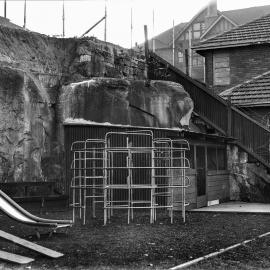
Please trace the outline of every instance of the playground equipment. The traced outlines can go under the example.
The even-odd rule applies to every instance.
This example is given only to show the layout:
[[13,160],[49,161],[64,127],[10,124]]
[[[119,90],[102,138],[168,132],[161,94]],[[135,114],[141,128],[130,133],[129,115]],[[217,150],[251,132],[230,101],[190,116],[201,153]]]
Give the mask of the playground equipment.
[[[31,242],[0,230],[0,238],[13,242],[13,243],[41,254],[51,258],[58,258],[63,256],[64,254],[61,253],[47,248]],[[31,262],[35,260],[34,259],[16,254],[0,250],[0,259],[20,264],[26,264]]]
[[[40,218],[31,214],[20,206],[2,191],[0,189],[0,210],[5,214],[16,221],[24,224],[29,225],[36,227],[50,227],[54,231],[61,228],[67,228],[72,226],[73,222],[69,220],[58,220],[46,219]],[[0,237],[19,245],[52,258],[58,258],[64,255],[58,252],[41,246],[26,240],[0,230]],[[0,259],[16,263],[22,264],[26,264],[31,262],[35,259],[0,250]],[[38,231],[37,234],[39,236]]]
[[20,206],[7,195],[2,191],[0,189],[0,210],[2,210],[6,215],[15,220],[24,224],[31,225],[37,227],[49,227],[53,229],[53,231],[56,231],[57,229],[70,227],[74,223],[70,220],[60,220],[44,219],[33,215]]
[[150,210],[150,223],[154,223],[157,219],[157,211],[161,209],[168,210],[171,221],[173,224],[173,214],[175,209],[181,207],[183,221],[185,221],[185,208],[188,204],[185,197],[185,190],[191,184],[185,172],[190,165],[185,153],[189,148],[189,143],[185,140],[174,140],[167,138],[154,138],[152,131],[146,130],[138,131],[112,132],[106,133],[104,139],[88,139],[84,141],[74,141],[70,149],[73,153],[73,158],[71,166],[72,172],[71,188],[73,213],[73,222],[75,222],[76,214],[79,208],[79,218],[83,220],[84,225],[86,221],[87,205],[91,206],[92,217],[96,217],[96,208],[97,204],[103,204],[103,210],[104,226],[113,215],[115,210],[123,209],[127,210],[127,223],[134,219],[134,211],[138,209],[145,209]]

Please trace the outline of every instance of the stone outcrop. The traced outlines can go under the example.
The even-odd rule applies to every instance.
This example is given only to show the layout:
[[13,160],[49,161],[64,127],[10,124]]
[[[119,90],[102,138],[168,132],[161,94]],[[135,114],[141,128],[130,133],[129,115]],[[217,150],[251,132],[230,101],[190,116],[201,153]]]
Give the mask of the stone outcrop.
[[0,135],[0,182],[7,182],[34,181],[38,179],[44,179],[42,167],[42,160],[46,155],[50,156],[50,135],[52,131],[52,120],[49,107],[49,99],[47,93],[38,87],[30,74],[20,70],[12,68],[1,68],[0,69]]
[[101,123],[106,122],[114,124],[151,127],[159,127],[168,128],[189,126],[189,122],[193,108],[193,102],[188,94],[180,84],[164,81],[154,81],[148,82],[141,80],[133,80],[96,77],[83,82],[70,84],[62,88],[60,99],[60,106],[62,121],[68,118],[74,118],[88,120]]
[[[139,80],[144,78],[145,61],[143,56],[122,48],[116,45],[99,41],[94,38],[85,38],[81,39],[71,38],[66,39],[50,37],[16,27],[10,23],[2,25],[0,20],[0,169],[0,182],[9,182],[59,180],[63,177],[64,159],[64,151],[60,129],[64,118],[77,116],[95,121],[149,126],[178,126],[180,122],[173,110],[179,111],[182,125],[188,122],[192,104],[190,99],[179,85],[159,82],[152,82],[150,87],[144,85],[144,81],[136,81],[132,82],[128,79],[135,79]],[[106,77],[102,79],[94,78],[95,84],[88,89],[82,81],[95,77]],[[83,103],[84,99],[94,101],[90,107]],[[170,89],[167,96],[166,91],[167,86]],[[61,91],[61,103],[59,97]],[[65,111],[61,111],[64,105]],[[112,77],[116,79],[107,78]]]
[[270,202],[270,177],[266,170],[263,166],[255,163],[248,162],[248,154],[242,151],[236,146],[228,146],[228,168],[231,172],[230,177],[230,199],[233,200],[251,202]]

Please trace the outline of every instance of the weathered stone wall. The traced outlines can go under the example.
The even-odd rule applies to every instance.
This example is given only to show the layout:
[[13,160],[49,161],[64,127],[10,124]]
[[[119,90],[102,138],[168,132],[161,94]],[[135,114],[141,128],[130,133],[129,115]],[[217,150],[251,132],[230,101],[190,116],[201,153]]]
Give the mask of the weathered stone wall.
[[0,157],[0,182],[39,181],[57,179],[61,178],[63,174],[63,147],[59,142],[57,130],[61,123],[58,117],[57,107],[61,85],[88,79],[93,76],[109,76],[118,78],[129,77],[133,78],[143,76],[144,70],[144,60],[134,56],[129,58],[129,52],[121,47],[87,38],[83,39],[62,39],[54,38],[17,28],[0,26]]
[[230,171],[230,200],[236,200],[250,202],[270,202],[270,177],[266,170],[263,166],[258,163],[252,163],[248,162],[248,154],[242,151],[236,146],[228,146],[228,168]]
[[48,97],[45,92],[42,92],[37,86],[34,79],[27,73],[17,69],[11,68],[1,68],[0,69],[0,122],[0,182],[9,182],[32,181],[39,179],[44,179],[41,160],[43,156],[50,155],[50,136],[52,121],[53,120],[50,116]]
[[180,84],[164,81],[154,81],[148,82],[140,80],[135,80],[119,79],[95,77],[90,80],[77,83],[73,83],[62,88],[59,104],[59,109],[61,112],[62,121],[68,118],[83,119],[101,123],[108,122],[114,124],[151,127],[165,127],[170,128],[184,126],[189,126],[189,122],[193,108],[193,102],[188,94]]

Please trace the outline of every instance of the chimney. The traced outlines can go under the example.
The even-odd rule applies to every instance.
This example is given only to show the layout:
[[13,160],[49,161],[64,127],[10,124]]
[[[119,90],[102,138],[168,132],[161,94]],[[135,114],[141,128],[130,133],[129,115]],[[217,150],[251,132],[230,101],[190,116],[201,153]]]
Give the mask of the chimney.
[[205,25],[206,29],[208,28],[217,17],[218,16],[217,11],[217,0],[210,0],[210,1],[207,6],[207,13],[205,19]]

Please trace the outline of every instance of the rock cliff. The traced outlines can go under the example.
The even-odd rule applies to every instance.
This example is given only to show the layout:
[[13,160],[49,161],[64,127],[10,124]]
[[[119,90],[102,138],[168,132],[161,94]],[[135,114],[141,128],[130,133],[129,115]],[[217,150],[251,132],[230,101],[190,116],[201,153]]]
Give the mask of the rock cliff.
[[82,118],[99,122],[108,122],[122,124],[165,127],[188,125],[193,103],[181,86],[174,83],[164,82],[153,82],[149,85],[143,81],[145,64],[143,57],[113,44],[101,42],[93,38],[78,39],[74,38],[64,39],[50,37],[15,27],[2,26],[0,21],[0,167],[0,182],[40,181],[51,180],[58,180],[63,177],[64,157],[63,141],[61,135],[62,122],[67,118]]

